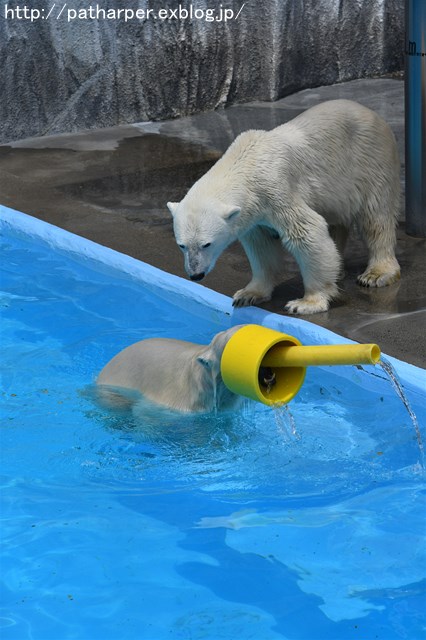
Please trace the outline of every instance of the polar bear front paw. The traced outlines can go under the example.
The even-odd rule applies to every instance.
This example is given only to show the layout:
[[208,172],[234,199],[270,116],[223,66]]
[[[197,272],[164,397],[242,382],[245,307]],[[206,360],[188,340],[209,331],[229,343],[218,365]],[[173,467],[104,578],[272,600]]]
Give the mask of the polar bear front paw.
[[326,295],[318,293],[305,296],[304,298],[294,300],[287,303],[284,310],[291,314],[298,314],[307,315],[327,311],[329,307],[329,297]]
[[388,265],[383,266],[379,265],[375,265],[374,267],[368,269],[362,274],[358,276],[357,281],[361,286],[368,287],[382,287],[390,285],[396,282],[400,279],[400,272],[399,265],[396,266],[392,265],[393,268],[389,268]]
[[258,304],[270,300],[271,296],[271,293],[267,293],[263,291],[251,288],[252,287],[246,287],[239,290],[234,294],[232,303],[234,307],[240,307],[253,305]]

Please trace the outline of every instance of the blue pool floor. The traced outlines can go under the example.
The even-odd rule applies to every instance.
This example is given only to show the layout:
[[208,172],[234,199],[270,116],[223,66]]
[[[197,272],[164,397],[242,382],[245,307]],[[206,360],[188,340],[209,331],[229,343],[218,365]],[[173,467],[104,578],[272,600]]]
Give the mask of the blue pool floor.
[[[1,308],[3,329],[1,466],[2,474],[2,589],[0,623],[2,640],[117,639],[307,640],[394,639],[420,640],[425,635],[425,479],[417,440],[409,416],[389,384],[368,368],[309,369],[305,386],[289,407],[297,430],[294,435],[288,413],[248,402],[235,414],[181,417],[166,413],[155,414],[111,412],[97,404],[92,388],[97,373],[114,354],[132,342],[155,335],[207,343],[216,332],[230,326],[230,317],[213,312],[202,314],[189,304],[170,304],[168,295],[142,286],[137,279],[88,259],[75,257],[18,234],[2,238]],[[425,439],[426,411],[415,394],[410,398]]]

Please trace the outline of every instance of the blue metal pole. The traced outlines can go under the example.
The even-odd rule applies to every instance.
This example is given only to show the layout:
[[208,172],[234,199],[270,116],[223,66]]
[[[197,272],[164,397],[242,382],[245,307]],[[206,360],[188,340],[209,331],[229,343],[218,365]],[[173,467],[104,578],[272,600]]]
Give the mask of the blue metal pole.
[[418,237],[426,237],[426,0],[406,0],[405,11],[406,24],[405,29],[405,140],[406,165],[406,233]]

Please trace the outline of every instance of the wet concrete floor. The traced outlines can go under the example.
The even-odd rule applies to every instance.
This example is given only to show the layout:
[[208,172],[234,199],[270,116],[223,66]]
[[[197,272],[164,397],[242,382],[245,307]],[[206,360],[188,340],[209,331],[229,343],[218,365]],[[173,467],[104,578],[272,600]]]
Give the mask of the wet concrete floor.
[[[305,90],[274,103],[251,103],[165,122],[143,123],[87,132],[29,139],[0,146],[0,203],[24,212],[185,278],[182,256],[174,240],[171,218],[165,202],[180,200],[191,185],[209,169],[241,131],[251,128],[270,129],[288,120],[318,102],[341,97],[353,99],[377,111],[390,123],[396,135],[401,155],[401,185],[404,186],[404,152],[403,81],[395,79],[382,78],[355,81],[329,87]],[[341,284],[341,295],[328,312],[301,317],[357,341],[378,343],[383,352],[421,367],[426,367],[426,273],[425,240],[406,236],[402,197],[397,254],[402,270],[402,280],[398,283],[382,289],[366,289],[356,285],[356,275],[364,269],[367,257],[366,248],[354,232],[350,238],[345,255],[346,275]],[[242,247],[238,243],[231,246],[220,258],[213,272],[203,281],[203,285],[230,296],[250,280],[250,269]],[[301,276],[292,256],[283,257],[283,279],[272,300],[260,306],[283,315],[286,301],[303,295]]]

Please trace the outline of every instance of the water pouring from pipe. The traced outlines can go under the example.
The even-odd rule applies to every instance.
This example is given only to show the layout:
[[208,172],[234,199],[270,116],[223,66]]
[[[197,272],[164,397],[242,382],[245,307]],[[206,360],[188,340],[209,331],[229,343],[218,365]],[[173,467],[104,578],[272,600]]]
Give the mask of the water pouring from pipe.
[[233,392],[276,408],[286,404],[299,392],[303,384],[307,366],[379,364],[388,377],[407,410],[414,428],[419,447],[422,468],[424,468],[424,449],[419,427],[415,414],[411,409],[400,385],[393,374],[389,363],[381,359],[381,351],[377,344],[356,344],[304,346],[295,337],[258,325],[245,325],[232,336],[225,347],[221,360],[221,373],[224,384]]

